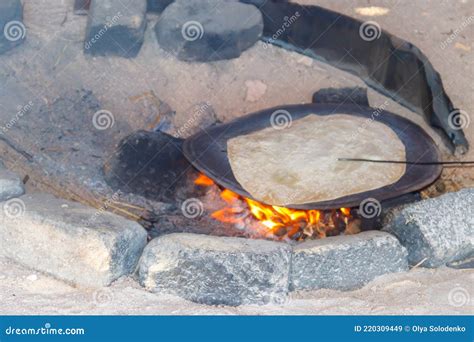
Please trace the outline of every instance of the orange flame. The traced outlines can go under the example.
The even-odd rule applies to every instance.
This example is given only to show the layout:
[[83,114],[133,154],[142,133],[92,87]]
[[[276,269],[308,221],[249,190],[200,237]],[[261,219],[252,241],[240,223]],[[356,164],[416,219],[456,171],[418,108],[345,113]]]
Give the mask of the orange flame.
[[214,184],[214,181],[208,177],[203,174],[200,174],[196,180],[193,182],[197,185],[202,186],[210,186]]
[[[242,217],[238,216],[245,210],[237,205],[241,199],[246,203],[253,217],[268,229],[268,233],[274,233],[281,227],[290,228],[287,233],[290,237],[301,229],[301,227],[317,227],[321,220],[322,216],[322,212],[318,210],[303,210],[291,209],[283,207],[263,204],[251,199],[243,197],[227,189],[223,189],[220,196],[229,206],[213,212],[211,216],[215,219],[222,222],[235,224],[242,222]],[[213,185],[215,181],[202,174],[196,179],[195,184],[205,186]],[[339,210],[342,215],[346,224],[351,214],[349,208],[342,208]],[[321,234],[325,236],[324,230]]]

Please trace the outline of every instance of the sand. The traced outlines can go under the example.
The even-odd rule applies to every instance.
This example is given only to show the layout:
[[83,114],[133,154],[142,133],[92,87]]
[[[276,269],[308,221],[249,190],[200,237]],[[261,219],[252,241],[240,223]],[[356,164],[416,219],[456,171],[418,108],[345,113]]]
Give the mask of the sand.
[[[32,314],[49,315],[53,314],[72,315],[107,315],[111,314],[128,315],[285,315],[378,315],[388,314],[439,315],[474,314],[474,270],[457,270],[445,268],[433,269],[418,268],[405,273],[386,275],[378,278],[359,290],[346,292],[323,290],[291,293],[287,302],[281,305],[248,305],[237,307],[209,306],[193,303],[173,296],[148,293],[130,277],[121,278],[108,288],[98,289],[77,288],[4,259],[0,259],[0,315],[15,315]],[[466,301],[450,302],[450,298],[457,293]]]

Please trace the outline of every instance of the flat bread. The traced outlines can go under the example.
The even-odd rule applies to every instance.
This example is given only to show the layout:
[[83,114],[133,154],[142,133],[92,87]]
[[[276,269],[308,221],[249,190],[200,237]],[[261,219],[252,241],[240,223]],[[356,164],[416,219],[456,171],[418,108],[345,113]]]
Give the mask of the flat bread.
[[338,161],[338,158],[356,158],[400,160],[406,161],[405,146],[392,129],[385,124],[365,118],[343,114],[320,116],[311,114],[303,118],[293,121],[291,125],[284,129],[267,128],[250,134],[236,137],[228,140],[227,145],[228,157],[234,176],[243,188],[255,199],[264,203],[280,206],[291,204],[303,204],[330,200],[383,187],[397,182],[405,172],[405,164],[390,164],[363,162]]

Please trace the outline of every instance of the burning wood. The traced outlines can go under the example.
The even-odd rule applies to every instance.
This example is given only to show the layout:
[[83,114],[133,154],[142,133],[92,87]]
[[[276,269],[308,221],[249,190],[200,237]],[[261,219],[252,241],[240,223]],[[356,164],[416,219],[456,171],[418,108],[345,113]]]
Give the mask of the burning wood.
[[[251,229],[260,236],[276,240],[290,240],[301,241],[307,239],[318,239],[341,234],[354,234],[360,232],[360,221],[353,217],[349,208],[343,208],[323,211],[319,210],[300,210],[263,204],[248,198],[239,195],[227,189],[220,189],[220,197],[226,205],[222,208],[211,212],[211,217],[218,221],[230,224],[234,224],[242,229]],[[195,185],[206,187],[214,185],[214,181],[206,176],[202,174],[195,180]]]

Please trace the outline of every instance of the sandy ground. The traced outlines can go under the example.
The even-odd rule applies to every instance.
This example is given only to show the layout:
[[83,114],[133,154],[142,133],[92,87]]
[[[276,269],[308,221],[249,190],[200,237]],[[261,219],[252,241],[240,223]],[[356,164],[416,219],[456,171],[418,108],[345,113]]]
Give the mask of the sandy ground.
[[90,314],[94,315],[111,314],[168,315],[284,315],[342,315],[418,314],[438,315],[443,314],[474,314],[474,273],[470,270],[456,270],[444,268],[436,269],[414,269],[407,273],[393,274],[380,277],[359,290],[347,292],[324,290],[292,293],[287,302],[281,305],[226,307],[214,307],[196,304],[176,297],[149,293],[144,290],[131,278],[121,278],[110,287],[102,289],[83,289],[75,288],[54,279],[17,265],[4,259],[0,259],[0,314]]
[[[157,19],[151,16],[144,45],[137,59],[101,58],[84,57],[81,47],[87,18],[71,15],[72,0],[33,1],[25,0],[25,21],[29,37],[23,46],[0,58],[0,119],[5,123],[14,117],[18,107],[33,101],[33,109],[9,131],[10,135],[36,154],[75,167],[62,173],[72,172],[81,182],[101,167],[117,142],[131,132],[149,125],[158,116],[152,100],[142,95],[152,90],[182,117],[197,103],[208,101],[222,121],[276,105],[309,102],[313,92],[321,88],[363,85],[360,80],[322,64],[277,48],[267,49],[260,42],[247,51],[238,59],[207,64],[179,62],[160,49],[154,38],[152,28]],[[151,294],[144,291],[130,278],[120,280],[110,288],[97,291],[75,288],[7,261],[0,259],[0,313],[5,314],[230,314],[473,314],[473,271],[442,268],[437,270],[417,269],[407,273],[381,277],[360,290],[351,292],[321,291],[293,294],[286,305],[257,307],[247,306],[236,308],[208,307],[187,302],[180,299]],[[385,29],[415,44],[425,52],[442,76],[448,93],[456,105],[472,116],[474,112],[474,23],[465,26],[444,50],[439,46],[473,14],[474,0],[437,1],[433,0],[338,0],[303,0],[306,4],[314,3],[365,20],[375,20]],[[63,117],[44,119],[46,114],[40,111],[65,94],[79,89],[91,90],[100,102],[100,107],[114,113],[115,126],[91,142],[95,149],[81,149],[84,133],[73,130],[83,117]],[[473,170],[451,169],[444,176],[455,188],[474,186]],[[424,127],[440,143],[438,136],[423,122],[422,118],[389,100],[386,109],[410,118]],[[66,133],[68,144],[79,147],[77,152],[60,152],[64,144],[55,140],[57,132]],[[369,99],[372,106],[376,107],[386,103],[386,98],[369,89]],[[386,9],[385,15],[373,16],[373,11],[360,10],[371,5]],[[474,146],[474,123],[465,130],[469,140]],[[260,91],[249,96],[249,87],[258,84]],[[449,299],[460,297],[462,306],[451,305]],[[10,161],[8,166],[22,173],[22,169]],[[474,147],[464,159],[474,159]],[[88,116],[85,126],[94,131]],[[58,120],[65,124],[60,127]]]
[[[177,113],[178,121],[186,122],[193,107],[205,101],[211,105],[221,120],[225,121],[259,110],[283,104],[308,103],[316,90],[327,87],[366,86],[358,78],[297,54],[258,43],[236,59],[211,63],[187,63],[179,61],[162,50],[155,39],[153,28],[159,17],[150,15],[144,44],[137,58],[129,60],[111,57],[90,58],[81,53],[87,17],[72,15],[72,1],[53,0],[49,2],[25,0],[24,5],[28,38],[22,47],[0,58],[0,75],[4,92],[0,91],[0,118],[6,122],[14,116],[18,107],[32,102],[32,110],[8,131],[8,135],[36,155],[43,155],[45,159],[58,160],[63,164],[77,166],[71,171],[81,181],[94,176],[108,158],[119,140],[135,130],[150,127],[158,115],[155,99],[147,95],[152,91]],[[441,74],[447,90],[455,105],[464,110],[471,116],[474,111],[473,58],[474,25],[464,23],[472,13],[474,0],[446,1],[423,0],[413,1],[402,0],[310,1],[306,0],[302,3],[318,4],[364,20],[376,20],[382,28],[414,43],[424,51]],[[70,99],[73,92],[81,89],[90,90],[99,102],[100,108],[112,112],[116,125],[105,131],[91,133],[94,143],[83,149],[84,140],[94,128],[90,117],[66,112],[49,118],[45,108],[51,108],[57,98]],[[428,127],[420,116],[369,89],[369,101],[373,107],[383,106],[388,110],[409,118],[424,127],[438,143],[447,158],[448,154],[438,135]],[[450,170],[448,178],[455,179],[459,187],[474,186],[474,172],[470,170]],[[358,14],[370,6],[377,6],[387,11],[384,15],[376,16]],[[77,147],[75,154],[64,150],[64,140],[58,141],[57,136],[67,136],[67,142]],[[440,46],[458,28],[463,28],[443,50]],[[474,124],[467,127],[466,134],[473,145]],[[465,158],[474,160],[474,147]],[[8,166],[13,169],[17,165],[9,161]]]

